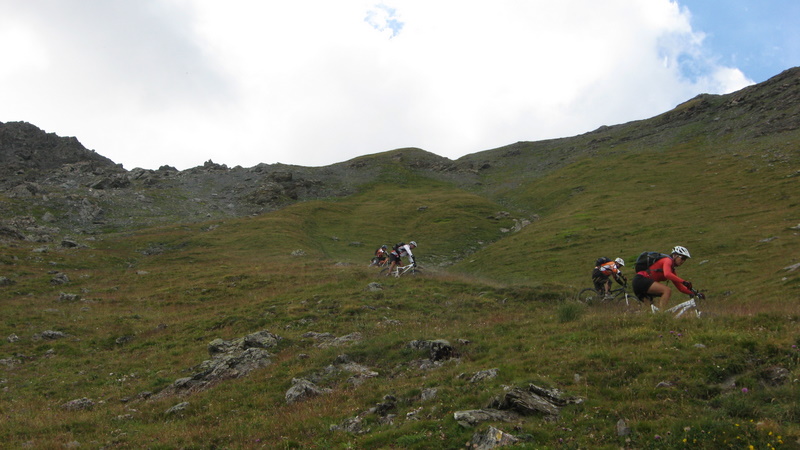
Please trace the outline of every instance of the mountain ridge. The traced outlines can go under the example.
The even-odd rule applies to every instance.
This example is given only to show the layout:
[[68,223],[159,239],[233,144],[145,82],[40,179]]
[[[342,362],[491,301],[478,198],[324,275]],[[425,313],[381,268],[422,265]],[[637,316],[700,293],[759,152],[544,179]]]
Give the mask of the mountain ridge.
[[208,161],[202,166],[180,171],[166,165],[154,170],[136,168],[128,170],[92,150],[86,150],[75,137],[59,137],[24,122],[0,123],[0,188],[9,201],[0,205],[4,217],[27,216],[41,222],[43,211],[49,212],[47,222],[71,235],[125,229],[179,221],[192,222],[225,217],[240,217],[272,211],[300,201],[347,196],[357,192],[361,185],[377,182],[401,170],[407,170],[447,182],[518,209],[517,213],[531,217],[541,212],[510,202],[516,188],[583,159],[611,155],[622,150],[642,152],[659,151],[696,139],[709,142],[709,148],[718,148],[718,142],[735,143],[754,139],[775,138],[800,128],[800,68],[791,68],[762,83],[725,95],[702,94],[652,118],[599,128],[577,136],[533,142],[524,141],[471,154],[452,160],[418,148],[403,148],[358,157],[324,167],[308,167],[280,164],[260,164],[250,168],[230,167]]

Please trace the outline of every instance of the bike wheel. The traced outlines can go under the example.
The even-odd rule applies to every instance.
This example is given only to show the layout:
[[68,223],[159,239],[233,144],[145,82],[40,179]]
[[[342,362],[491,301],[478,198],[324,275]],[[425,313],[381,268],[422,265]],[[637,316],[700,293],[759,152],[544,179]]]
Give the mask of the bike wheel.
[[388,275],[389,275],[389,271],[390,269],[389,267],[385,267],[381,269],[378,276],[382,276],[384,277]]
[[581,290],[577,296],[577,300],[587,304],[595,303],[602,300],[602,295],[598,294],[596,290],[591,288],[587,288],[582,290]]

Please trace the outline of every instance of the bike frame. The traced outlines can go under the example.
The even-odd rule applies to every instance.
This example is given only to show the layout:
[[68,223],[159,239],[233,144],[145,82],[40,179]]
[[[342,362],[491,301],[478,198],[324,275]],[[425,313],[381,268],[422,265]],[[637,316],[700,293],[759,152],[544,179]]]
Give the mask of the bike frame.
[[678,318],[690,309],[694,308],[697,317],[700,317],[701,313],[697,308],[697,305],[694,297],[689,299],[689,300],[672,307],[666,310],[666,312],[671,313],[676,313],[674,317]]
[[415,264],[407,264],[409,265],[401,266],[396,266],[394,270],[390,274],[397,278],[398,278],[408,272],[415,270],[416,266]]

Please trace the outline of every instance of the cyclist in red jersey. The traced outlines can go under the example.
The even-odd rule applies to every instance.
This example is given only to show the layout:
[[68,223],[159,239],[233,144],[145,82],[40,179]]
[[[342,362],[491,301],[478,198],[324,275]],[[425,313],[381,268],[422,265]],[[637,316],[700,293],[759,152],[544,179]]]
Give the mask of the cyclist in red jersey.
[[658,308],[662,309],[668,302],[672,293],[670,287],[660,282],[672,281],[679,291],[690,296],[695,295],[702,299],[704,295],[693,290],[691,282],[681,279],[675,272],[675,268],[682,265],[685,261],[691,257],[687,249],[681,246],[674,247],[670,256],[658,260],[646,270],[638,272],[633,279],[632,282],[634,293],[639,299],[650,298],[652,302],[654,297],[660,297]]

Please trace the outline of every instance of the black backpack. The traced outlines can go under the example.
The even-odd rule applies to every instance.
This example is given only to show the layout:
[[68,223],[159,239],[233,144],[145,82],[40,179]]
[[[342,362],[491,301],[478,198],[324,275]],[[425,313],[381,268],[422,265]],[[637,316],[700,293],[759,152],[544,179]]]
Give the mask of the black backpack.
[[392,248],[395,252],[399,252],[399,249],[405,245],[407,245],[403,242],[395,244]]
[[664,258],[669,258],[670,256],[659,252],[655,252],[645,251],[640,254],[635,263],[635,272],[647,271],[655,262]]
[[611,259],[606,257],[601,257],[596,260],[595,267],[598,267],[602,265],[611,261]]

